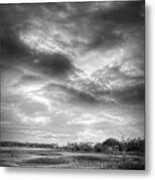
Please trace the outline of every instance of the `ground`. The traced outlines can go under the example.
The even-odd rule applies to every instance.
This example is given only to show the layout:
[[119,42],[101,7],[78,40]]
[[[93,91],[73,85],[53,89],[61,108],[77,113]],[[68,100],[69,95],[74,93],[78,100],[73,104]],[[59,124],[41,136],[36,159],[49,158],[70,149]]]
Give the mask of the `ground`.
[[141,170],[145,169],[144,163],[145,164],[143,156],[139,156],[123,154],[106,154],[102,153],[86,152],[71,152],[58,149],[45,148],[41,148],[19,147],[1,147],[1,157],[0,162],[1,166],[10,167],[41,167],[62,168],[72,168],[105,169],[135,169]]

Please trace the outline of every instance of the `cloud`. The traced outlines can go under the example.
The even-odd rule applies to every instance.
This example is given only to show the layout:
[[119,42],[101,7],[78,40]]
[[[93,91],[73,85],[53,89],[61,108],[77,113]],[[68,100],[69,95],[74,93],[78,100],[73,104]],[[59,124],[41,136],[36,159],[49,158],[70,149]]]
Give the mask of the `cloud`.
[[[28,5],[24,7],[24,5],[1,6],[2,11],[5,16],[4,20],[2,21],[3,25],[6,21],[8,23],[11,30],[14,29],[18,30],[16,34],[20,35],[20,40],[24,43],[30,48],[34,50],[41,50],[41,52],[48,50],[48,52],[55,52],[62,53],[67,52],[67,54],[76,55],[80,53],[78,51],[82,52],[87,49],[93,49],[99,47],[108,49],[120,45],[124,42],[126,33],[131,29],[135,29],[138,25],[143,26],[144,18],[143,14],[144,12],[144,1],[137,1],[135,2],[115,2],[115,6],[113,2],[104,2],[74,3],[48,4],[38,4],[34,6],[32,12],[32,6]],[[9,10],[14,14],[11,18],[9,15]],[[16,28],[12,28],[14,24]],[[7,25],[5,29],[8,29]]]
[[50,119],[50,117],[45,115],[45,113],[42,117],[42,115],[37,115],[39,114],[35,113],[32,115],[29,114],[29,115],[24,112],[18,107],[15,106],[14,109],[11,110],[15,113],[16,113],[16,117],[19,118],[20,122],[20,123],[24,124],[33,125],[33,124],[46,125],[49,123]]
[[[14,6],[10,5],[11,6],[1,5],[0,6],[0,12],[1,18],[0,23],[1,29],[0,33],[1,45],[1,56],[6,58],[17,58],[25,56],[30,55],[29,49],[23,44],[20,41],[18,35],[18,31],[16,27],[17,24],[19,19],[22,20],[18,17],[14,17],[18,14],[14,11]],[[11,17],[9,13],[13,14]],[[14,59],[12,59],[13,62]],[[14,14],[12,13],[16,13]]]
[[[89,105],[93,105],[101,103],[115,103],[109,99],[109,100],[105,97],[104,97],[101,99],[96,92],[97,92],[94,87],[94,89],[91,88],[94,86],[94,82],[93,81],[88,84],[86,81],[82,82],[79,83],[79,81],[74,80],[70,82],[60,83],[53,83],[55,82],[50,83],[46,86],[44,87],[47,91],[51,91],[56,88],[57,90],[67,94],[67,99],[66,101],[74,103],[75,102],[83,103]],[[106,95],[106,90],[105,93]],[[82,79],[80,80],[82,81]]]
[[[94,72],[92,76],[94,77],[97,83],[95,84],[100,84],[102,85],[107,84],[107,91],[109,91],[109,96],[113,97],[115,99],[119,102],[119,101],[125,103],[130,104],[139,103],[143,103],[145,100],[145,90],[144,79],[143,74],[139,74],[139,71],[137,74],[137,69],[136,69],[134,74],[133,71],[129,69],[122,71],[122,69],[123,65],[121,63],[121,66],[117,66],[109,67],[107,66],[102,69],[98,70],[95,72]],[[101,95],[103,94],[104,96],[104,90],[100,89],[99,90],[96,86],[96,91],[98,91]]]
[[42,54],[41,57],[39,55],[39,60],[37,64],[36,62],[36,67],[41,70],[44,74],[48,74],[52,76],[64,76],[68,74],[69,73],[73,72],[75,68],[72,63],[72,60],[71,60],[66,56],[62,54]]
[[[126,35],[132,31],[132,34],[130,34],[131,38],[133,33],[137,33],[138,32],[139,34],[143,32],[144,22],[144,16],[142,15],[144,12],[144,2],[142,1],[138,1],[134,2],[130,1],[132,2],[116,2],[114,7],[113,3],[109,4],[109,9],[106,5],[104,6],[104,2],[103,2],[101,7],[103,7],[99,9],[90,15],[90,21],[89,23],[93,24],[94,27],[92,27],[93,31],[91,40],[88,44],[88,50],[90,50],[96,48],[100,48],[103,50],[107,50],[110,48],[114,48],[118,46],[123,46],[128,40]],[[141,27],[141,29],[139,28],[137,27]]]
[[73,135],[68,133],[63,133],[65,134],[59,133],[58,133],[42,130],[37,130],[33,131],[27,130],[26,129],[25,134],[29,136],[34,136],[38,138],[39,139],[43,139],[41,140],[47,141],[47,139],[50,143],[53,142],[57,143],[59,142],[63,142],[61,141],[65,140],[67,141],[72,139],[73,137]]
[[[0,24],[0,33],[2,45],[2,58],[1,62],[2,74],[2,96],[3,132],[5,137],[13,139],[32,140],[40,142],[45,142],[49,137],[53,142],[83,141],[87,141],[91,140],[95,142],[111,136],[116,137],[120,137],[120,131],[126,132],[128,138],[132,134],[136,137],[143,136],[144,118],[145,88],[144,75],[145,75],[144,50],[144,31],[145,27],[144,20],[144,1],[128,2],[110,2],[93,2],[25,4],[0,5],[0,11],[1,15]],[[26,130],[30,132],[36,132],[37,137],[33,138],[35,134],[22,133]],[[7,136],[4,130],[9,134]]]
[[[110,20],[116,23],[122,23],[127,24],[135,22],[139,22],[138,23],[144,20],[143,11],[144,13],[144,2],[143,0],[141,1],[134,1],[120,2],[116,2],[115,5],[113,3],[109,3],[110,6],[109,7],[111,6],[111,8],[107,8],[107,11],[103,11],[100,7],[101,10],[96,12],[95,17],[96,19],[100,20],[104,19],[106,20]],[[104,4],[103,2],[103,6],[104,8]]]
[[115,104],[119,105],[128,104],[143,103],[145,98],[145,94],[144,81],[143,73],[139,73],[136,68],[135,70],[131,69],[127,69],[123,68],[124,64],[122,64],[118,66],[105,66],[105,67],[94,72],[89,78],[87,77],[80,76],[80,74],[76,74],[76,70],[75,72],[76,76],[71,75],[75,78],[72,78],[63,82],[58,82],[54,81],[49,83],[50,84],[45,85],[44,90],[50,91],[52,92],[55,88],[62,92],[67,94],[67,99],[64,101],[77,102],[83,102],[87,104],[93,105],[98,104]]
[[88,126],[94,124],[95,124],[102,121],[102,120],[95,116],[91,114],[87,113],[84,113],[78,117],[74,117],[71,121],[68,121],[68,125],[75,124],[80,124]]
[[11,58],[9,57],[18,58],[24,55],[29,55],[29,52],[24,45],[20,43],[18,39],[16,39],[13,35],[12,37],[12,32],[8,32],[7,36],[6,34],[7,37],[6,37],[3,35],[2,34],[1,41],[1,56],[4,57]]
[[96,131],[95,129],[88,128],[90,129],[86,129],[82,131],[77,132],[76,135],[77,138],[76,138],[75,142],[98,142],[103,141],[104,138],[105,140],[105,134],[101,131],[103,130],[100,130]]

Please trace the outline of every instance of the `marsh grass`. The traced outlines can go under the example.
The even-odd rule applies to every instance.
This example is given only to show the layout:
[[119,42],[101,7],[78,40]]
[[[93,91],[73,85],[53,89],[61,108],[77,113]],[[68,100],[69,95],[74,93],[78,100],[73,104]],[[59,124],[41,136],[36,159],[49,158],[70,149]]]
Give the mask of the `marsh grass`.
[[1,166],[5,166],[32,167],[48,167],[69,168],[80,168],[107,169],[130,169],[141,170],[145,169],[145,164],[144,157],[142,156],[136,156],[128,155],[124,156],[119,154],[119,155],[110,154],[98,153],[82,152],[84,153],[70,152],[62,150],[57,151],[57,149],[51,149],[47,148],[43,149],[36,148],[38,149],[26,148],[18,148],[14,149],[12,148],[8,149],[2,148],[1,151],[1,156],[0,160]]
[[25,164],[29,164],[34,165],[32,164],[45,165],[62,164],[65,164],[70,162],[62,158],[35,158],[37,159],[33,159],[27,160],[23,163]]

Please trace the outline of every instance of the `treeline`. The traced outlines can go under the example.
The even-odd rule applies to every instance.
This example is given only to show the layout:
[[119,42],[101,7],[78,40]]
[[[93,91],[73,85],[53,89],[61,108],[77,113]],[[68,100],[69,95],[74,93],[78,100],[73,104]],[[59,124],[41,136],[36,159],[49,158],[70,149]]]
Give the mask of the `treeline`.
[[35,143],[31,143],[23,142],[25,143],[13,141],[2,141],[1,143],[0,141],[0,146],[5,147],[24,147],[39,148],[57,148],[58,147],[57,144],[54,143],[50,144]]
[[5,141],[0,143],[1,146],[6,147],[6,146],[11,147],[23,147],[42,148],[54,148],[62,150],[77,152],[89,152],[108,153],[119,153],[124,152],[131,153],[144,154],[145,152],[145,140],[143,139],[137,138],[139,139],[133,139],[120,141],[116,139],[112,138],[108,138],[110,139],[107,139],[101,143],[97,143],[95,144],[90,142],[82,143],[68,143],[67,145],[59,147],[56,143],[47,144],[33,143],[24,143],[12,141]]
[[76,152],[78,151],[87,152],[110,153],[119,153],[124,152],[140,154],[144,154],[145,152],[145,140],[143,139],[137,138],[139,139],[134,139],[123,141],[118,141],[118,140],[113,138],[109,138],[101,143],[97,143],[93,145],[92,143],[68,143],[66,146],[62,147],[66,150],[74,151]]

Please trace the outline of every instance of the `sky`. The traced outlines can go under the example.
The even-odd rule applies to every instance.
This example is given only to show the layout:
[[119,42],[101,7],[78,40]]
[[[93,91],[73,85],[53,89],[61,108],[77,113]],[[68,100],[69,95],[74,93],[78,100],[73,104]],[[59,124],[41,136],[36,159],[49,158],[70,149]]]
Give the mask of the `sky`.
[[124,139],[139,138],[144,138],[145,112],[145,22],[145,6],[144,1],[108,1],[104,2],[84,2],[29,4],[0,4],[0,27],[1,49],[0,67],[1,69],[1,139],[13,141],[45,143],[57,143],[61,145],[70,142],[102,142],[108,138]]

